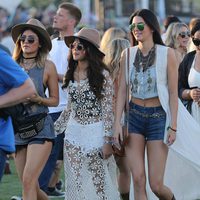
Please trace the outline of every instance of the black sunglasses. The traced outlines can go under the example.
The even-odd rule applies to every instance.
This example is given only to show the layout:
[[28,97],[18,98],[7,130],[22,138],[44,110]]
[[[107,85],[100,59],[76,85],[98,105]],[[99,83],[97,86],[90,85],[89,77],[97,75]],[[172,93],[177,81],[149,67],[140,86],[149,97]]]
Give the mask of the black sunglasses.
[[181,38],[185,38],[186,36],[190,37],[191,33],[190,35],[190,31],[185,31],[187,32],[183,32],[179,33],[179,35]]
[[21,37],[20,35],[19,41],[23,43],[26,41],[27,38],[27,42],[30,44],[32,44],[36,41],[35,40],[34,36],[30,36],[32,35],[28,36],[22,35]]
[[194,38],[192,38],[192,40],[195,46],[199,46],[200,44],[200,39]]
[[84,48],[83,44],[80,43],[76,44],[78,43],[73,44],[73,43],[69,45],[69,47],[71,50],[77,48],[75,49],[79,51],[84,50]]
[[137,24],[135,23],[133,23],[129,25],[129,28],[132,32],[135,28],[136,26],[139,31],[143,31],[144,29],[145,23],[141,22]]

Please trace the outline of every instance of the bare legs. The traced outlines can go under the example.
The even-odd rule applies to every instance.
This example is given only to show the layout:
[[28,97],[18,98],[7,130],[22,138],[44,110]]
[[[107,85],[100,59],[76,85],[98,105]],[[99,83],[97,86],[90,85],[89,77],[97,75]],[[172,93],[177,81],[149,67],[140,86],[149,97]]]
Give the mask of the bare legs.
[[127,152],[128,160],[134,183],[134,194],[135,200],[147,200],[146,188],[145,163],[144,156],[145,158],[145,145],[147,146],[148,168],[149,177],[149,181],[151,189],[157,197],[161,200],[171,200],[173,195],[170,189],[166,187],[163,183],[163,179],[164,175],[166,161],[168,152],[168,148],[167,147],[161,140],[149,141],[146,143],[143,136],[139,134],[130,134],[129,142],[127,146]]
[[47,160],[50,153],[52,147],[52,143],[47,141],[43,144],[32,144],[27,146],[27,148],[24,148],[18,151],[17,152],[15,156],[15,162],[18,174],[20,179],[22,183],[23,191],[23,200],[36,200],[38,199],[43,200],[47,200],[48,198],[46,194],[39,189],[38,182],[38,178]]

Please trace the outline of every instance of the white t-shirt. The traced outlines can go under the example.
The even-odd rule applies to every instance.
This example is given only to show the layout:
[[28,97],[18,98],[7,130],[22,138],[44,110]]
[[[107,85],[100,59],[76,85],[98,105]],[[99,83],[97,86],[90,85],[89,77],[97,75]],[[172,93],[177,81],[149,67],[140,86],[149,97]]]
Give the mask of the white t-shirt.
[[[52,40],[52,48],[50,52],[50,56],[49,59],[54,62],[54,63],[56,67],[58,75],[59,74],[63,74],[64,75],[66,73],[68,65],[68,57],[69,49],[66,45],[64,41],[65,40],[59,40],[56,38]],[[63,111],[66,106],[67,102],[68,94],[67,96],[67,91],[61,88],[62,84],[63,83],[59,82],[59,105],[56,107],[49,107],[49,111],[50,113],[54,113]]]

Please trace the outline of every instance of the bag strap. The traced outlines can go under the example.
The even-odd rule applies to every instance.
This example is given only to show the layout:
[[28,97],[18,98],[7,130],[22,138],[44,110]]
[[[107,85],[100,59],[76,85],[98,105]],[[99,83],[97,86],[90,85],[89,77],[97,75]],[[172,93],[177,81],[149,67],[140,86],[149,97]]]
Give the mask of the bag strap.
[[129,90],[130,86],[129,88],[130,84],[129,75],[129,71],[130,65],[129,67],[130,61],[130,48],[127,48],[126,57],[126,66],[125,64],[126,68],[125,66],[126,76],[126,95],[125,110],[126,115],[125,113],[126,122],[125,120],[126,131],[127,131],[126,135],[128,135],[128,129],[129,113],[129,94],[130,88]]
[[126,76],[127,81],[126,94],[126,111],[128,111],[129,105],[129,90],[130,86],[129,88],[130,84],[129,72],[130,66],[129,67],[130,61],[130,48],[127,49],[127,53],[126,60],[127,58],[126,65],[126,69],[127,73],[126,74],[127,78]]

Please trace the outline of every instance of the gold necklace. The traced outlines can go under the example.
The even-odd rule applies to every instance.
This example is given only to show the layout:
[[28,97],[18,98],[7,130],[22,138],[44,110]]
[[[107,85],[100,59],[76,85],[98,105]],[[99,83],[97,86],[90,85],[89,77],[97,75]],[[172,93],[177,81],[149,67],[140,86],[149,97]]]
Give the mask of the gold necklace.
[[31,60],[25,59],[24,58],[22,63],[21,64],[22,68],[23,66],[24,71],[28,72],[28,71],[36,66],[36,64],[35,59]]

